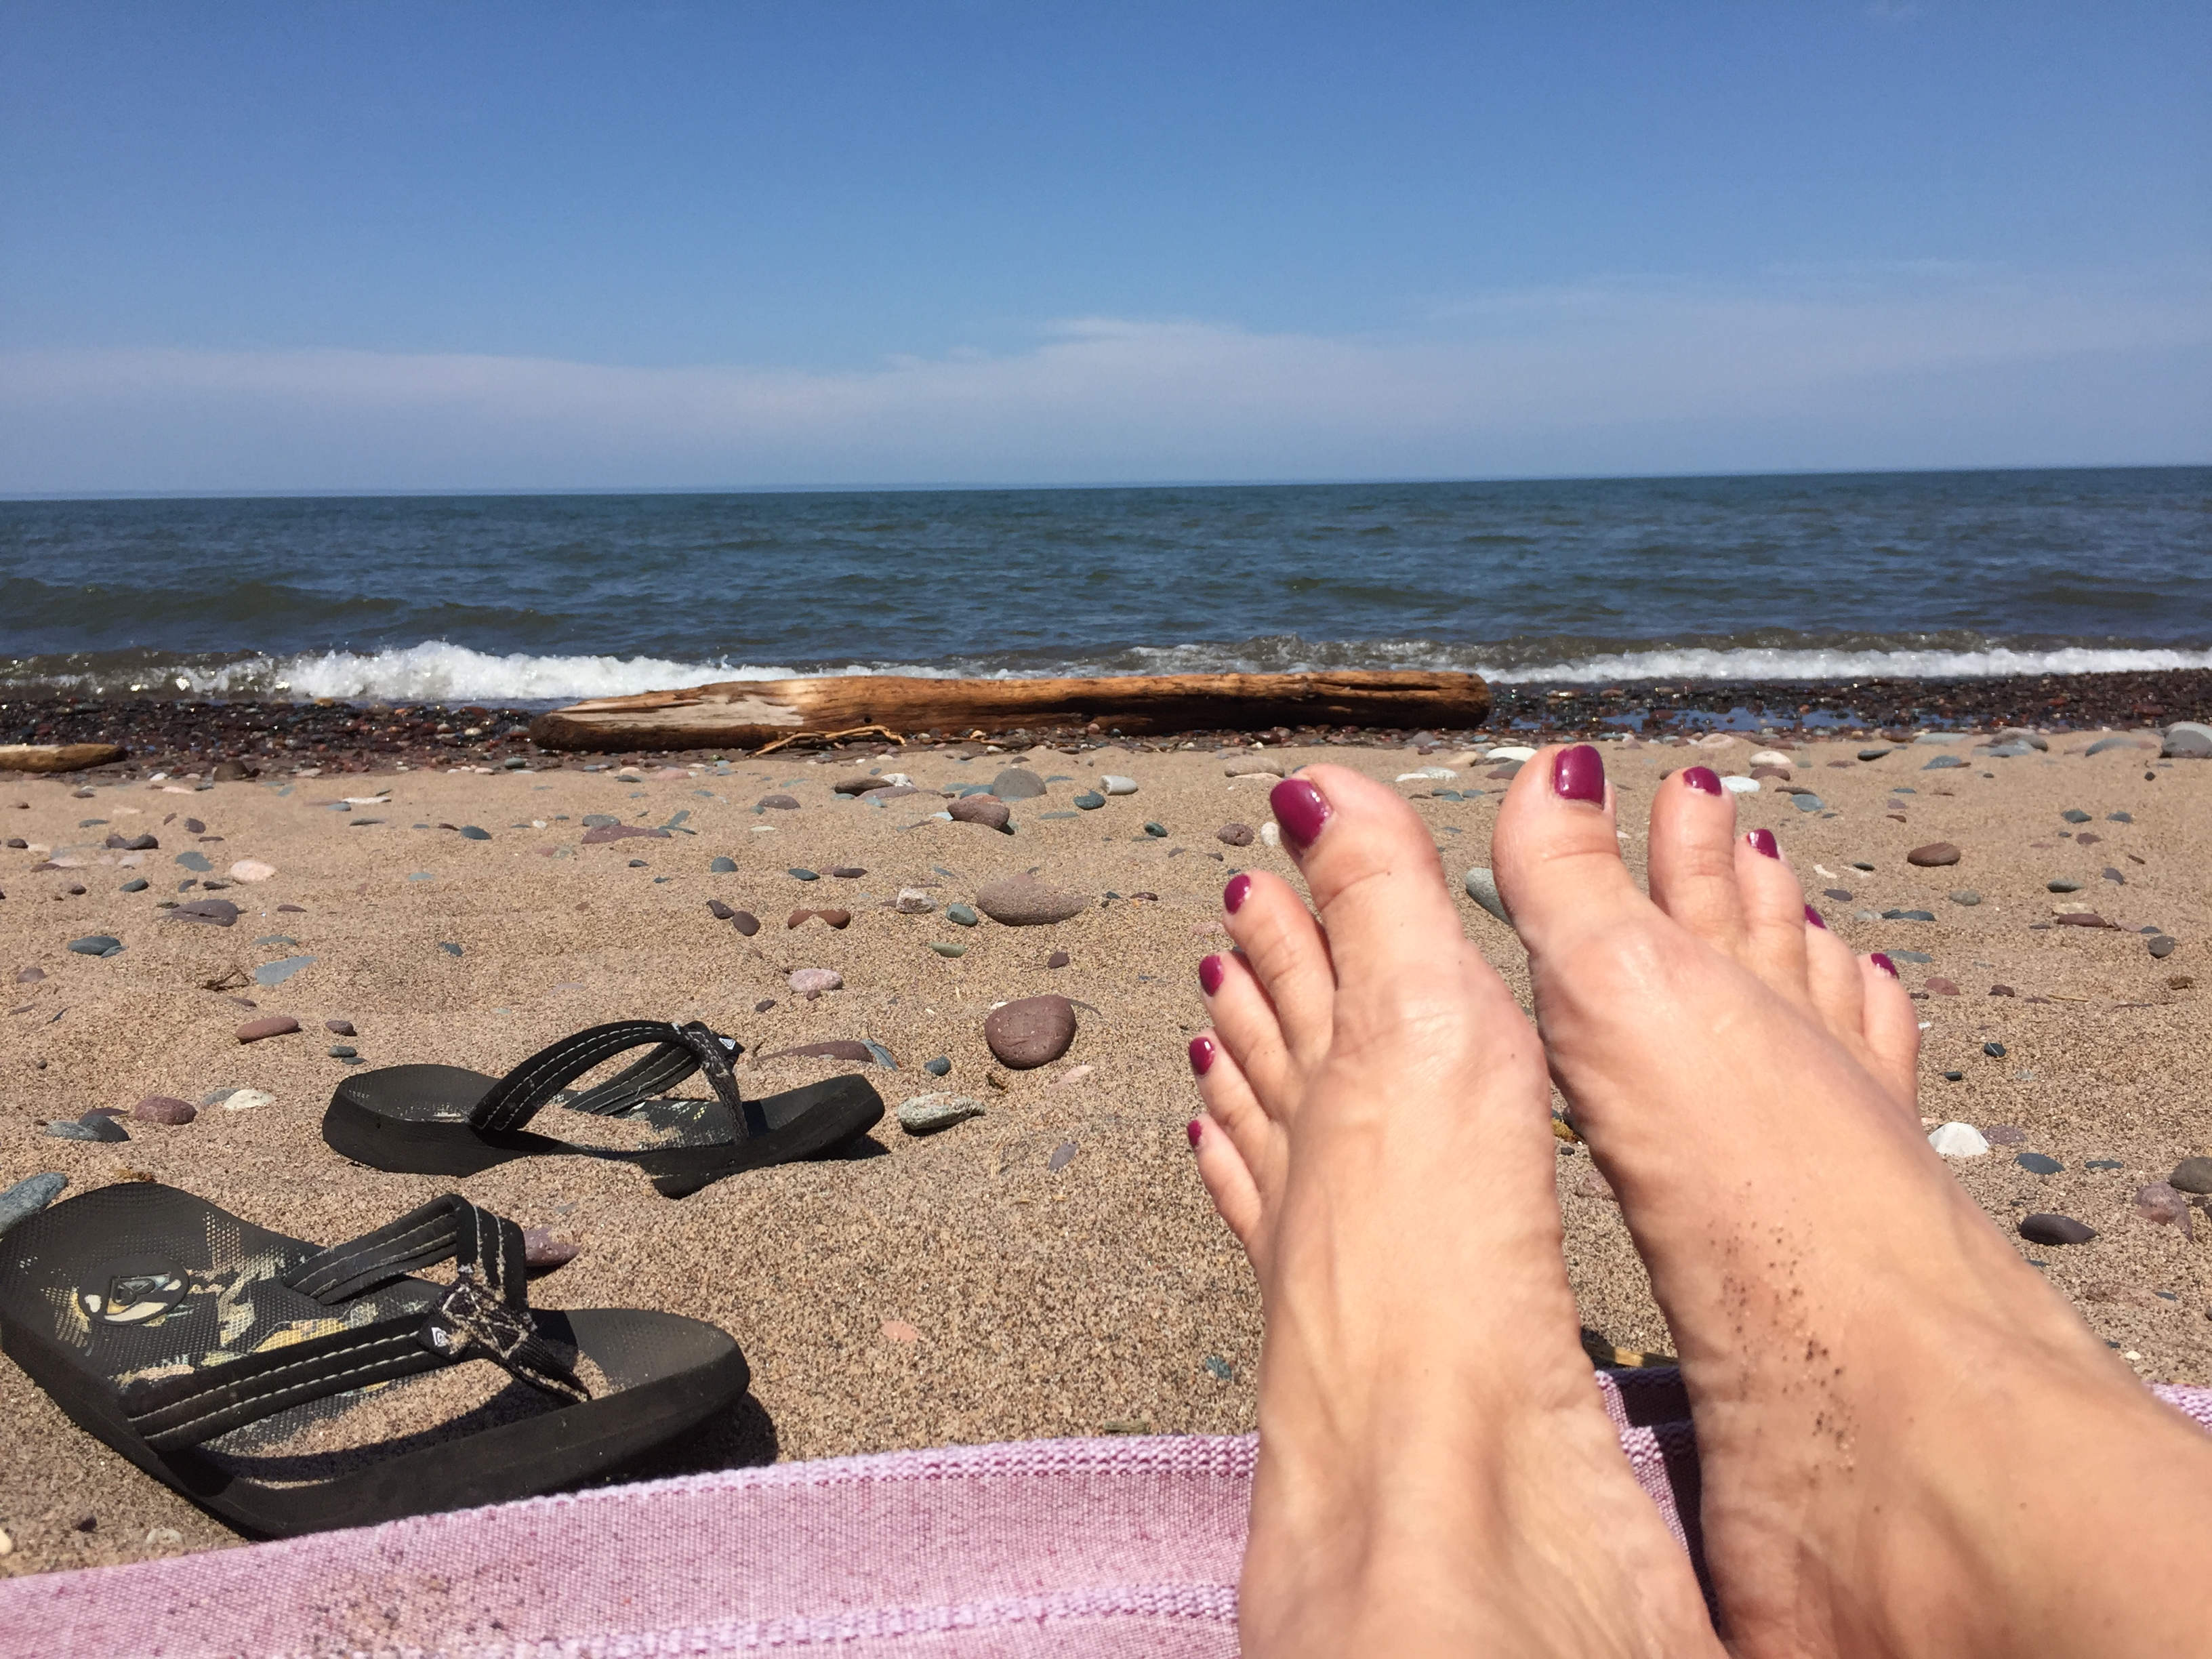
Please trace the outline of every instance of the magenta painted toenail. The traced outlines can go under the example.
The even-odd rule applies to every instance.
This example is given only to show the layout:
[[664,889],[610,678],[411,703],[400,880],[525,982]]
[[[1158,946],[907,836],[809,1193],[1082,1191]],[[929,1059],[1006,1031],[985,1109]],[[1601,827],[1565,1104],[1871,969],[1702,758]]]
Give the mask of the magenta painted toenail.
[[1200,1120],[1193,1119],[1187,1124],[1187,1133],[1190,1147],[1194,1151],[1199,1147],[1202,1133]]
[[1776,838],[1770,830],[1761,828],[1747,832],[1745,840],[1754,851],[1768,858],[1778,860],[1781,856]]
[[1252,881],[1249,874],[1239,874],[1232,878],[1224,888],[1223,900],[1225,910],[1232,915],[1239,911],[1251,891]]
[[1553,767],[1553,790],[1558,798],[1602,805],[1605,793],[1604,764],[1597,749],[1589,744],[1573,744],[1561,750],[1555,758]]
[[1202,989],[1207,996],[1212,997],[1218,992],[1225,976],[1225,971],[1222,959],[1218,955],[1209,955],[1202,959],[1199,969],[1199,976]]
[[1291,842],[1294,850],[1302,852],[1310,848],[1324,829],[1332,813],[1328,803],[1314,785],[1304,778],[1288,778],[1275,785],[1270,794],[1270,808],[1284,835]]
[[1820,914],[1813,907],[1808,904],[1804,908],[1805,920],[1808,925],[1825,931],[1827,926]]
[[1217,1048],[1213,1039],[1208,1036],[1202,1035],[1192,1039],[1188,1045],[1189,1060],[1194,1073],[1201,1078],[1208,1072],[1216,1057]]
[[1899,978],[1899,970],[1893,961],[1885,953],[1875,952],[1869,958],[1873,964],[1893,979]]
[[1693,766],[1685,769],[1681,775],[1686,787],[1711,796],[1720,796],[1725,792],[1718,776],[1711,769],[1703,766]]

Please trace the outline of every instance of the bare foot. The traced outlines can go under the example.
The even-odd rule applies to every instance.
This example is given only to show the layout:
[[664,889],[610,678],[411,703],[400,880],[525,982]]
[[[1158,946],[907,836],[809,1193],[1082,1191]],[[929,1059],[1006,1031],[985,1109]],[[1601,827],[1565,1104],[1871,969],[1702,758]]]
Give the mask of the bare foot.
[[1738,1654],[2148,1654],[2204,1638],[2212,1536],[2212,1441],[2144,1390],[1966,1194],[1928,1146],[1913,1102],[1917,1031],[1911,1005],[1883,958],[1857,959],[1817,921],[1769,832],[1735,833],[1734,807],[1710,770],[1695,766],[1663,781],[1652,808],[1650,900],[1638,891],[1620,860],[1611,794],[1595,748],[1546,750],[1524,767],[1500,813],[1492,854],[1501,893],[1530,952],[1537,1012],[1554,1076],[1616,1194],[1674,1334],[1698,1433],[1705,1548],[1731,1650]]
[[1191,1044],[1208,1114],[1191,1126],[1201,1177],[1257,1273],[1267,1320],[1260,1388],[1261,1452],[1240,1610],[1247,1655],[1715,1654],[1719,1650],[1687,1559],[1632,1474],[1594,1382],[1563,1266],[1547,1078],[1538,1039],[1501,981],[1463,937],[1434,848],[1416,817],[1390,790],[1340,768],[1319,768],[1277,787],[1271,804],[1312,890],[1320,921],[1279,878],[1240,874],[1224,895],[1237,952],[1200,964],[1217,1029]]

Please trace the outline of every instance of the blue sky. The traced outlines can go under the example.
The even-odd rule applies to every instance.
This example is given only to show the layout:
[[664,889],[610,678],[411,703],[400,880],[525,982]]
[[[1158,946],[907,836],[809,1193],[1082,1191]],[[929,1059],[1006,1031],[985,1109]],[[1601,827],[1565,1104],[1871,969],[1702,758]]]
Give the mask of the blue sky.
[[2212,9],[2196,3],[1341,4],[842,4],[98,3],[0,6],[0,490],[570,488],[1469,476],[2202,461],[2212,454]]

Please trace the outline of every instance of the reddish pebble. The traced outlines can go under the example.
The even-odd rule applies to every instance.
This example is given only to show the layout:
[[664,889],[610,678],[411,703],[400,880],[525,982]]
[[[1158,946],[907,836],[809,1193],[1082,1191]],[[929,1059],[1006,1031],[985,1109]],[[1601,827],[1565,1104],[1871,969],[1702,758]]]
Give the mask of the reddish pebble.
[[549,1271],[565,1264],[580,1254],[581,1246],[574,1243],[555,1238],[548,1227],[524,1229],[525,1265],[532,1271]]
[[301,1028],[298,1020],[291,1016],[276,1015],[247,1022],[236,1029],[234,1035],[239,1042],[246,1043],[279,1036],[297,1033]]
[[341,1018],[333,1018],[324,1021],[325,1030],[331,1035],[349,1037],[358,1035],[351,1021]]
[[1929,977],[1925,982],[1925,988],[1931,994],[1944,996],[1957,996],[1961,994],[1958,984],[1946,978],[1939,977]]
[[198,1111],[192,1104],[178,1098],[155,1096],[144,1098],[133,1109],[132,1115],[143,1121],[170,1125],[185,1125],[195,1121]]

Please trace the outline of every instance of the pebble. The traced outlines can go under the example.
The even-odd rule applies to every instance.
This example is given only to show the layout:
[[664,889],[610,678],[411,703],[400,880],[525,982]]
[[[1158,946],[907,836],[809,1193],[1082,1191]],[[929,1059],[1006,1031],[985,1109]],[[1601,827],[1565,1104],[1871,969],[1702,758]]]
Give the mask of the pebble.
[[[1534,759],[1536,751],[1534,748],[1522,745],[1504,745],[1491,749],[1487,758],[1496,762],[1523,763]],[[1734,740],[1729,739],[1718,745],[1704,744],[1700,746],[1730,746]]]
[[1761,786],[1759,780],[1747,776],[1731,775],[1723,777],[1721,781],[1724,789],[1732,793],[1760,793]]
[[1792,794],[1792,802],[1800,811],[1811,812],[1825,810],[1826,803],[1819,795],[1805,792],[1801,792]]
[[830,1058],[854,1063],[888,1063],[888,1053],[863,1042],[848,1039],[837,1039],[799,1045],[758,1055],[757,1059],[763,1061],[785,1057]]
[[349,1045],[337,1044],[330,1046],[326,1051],[328,1057],[349,1061],[359,1060],[358,1052]]
[[1822,890],[1824,896],[1837,902],[1850,902],[1854,896],[1852,890],[1832,887]]
[[895,908],[901,915],[922,915],[933,914],[937,908],[936,902],[931,894],[924,890],[914,888],[902,888],[895,900]]
[[2018,1155],[2014,1161],[2021,1167],[2037,1175],[2051,1175],[2063,1171],[2064,1165],[2061,1161],[2043,1154],[2033,1152],[2024,1152]]
[[478,826],[471,825],[465,825],[461,827],[458,832],[462,838],[476,841],[488,841],[492,838],[489,832]]
[[1961,994],[1960,987],[1954,981],[1947,978],[1931,976],[1924,981],[1925,988],[1933,994],[1946,996],[1958,996]]
[[787,873],[795,878],[803,882],[814,882],[821,878],[817,872],[807,868],[793,866],[787,869]]
[[150,884],[144,878],[136,878],[121,884],[118,890],[128,893],[146,890]]
[[2138,1188],[2134,1197],[2135,1212],[2139,1218],[2167,1224],[2179,1224],[2186,1235],[2193,1240],[2193,1230],[2187,1198],[2169,1182],[2159,1182],[2146,1184]]
[[923,1069],[931,1074],[940,1078],[948,1075],[952,1067],[952,1063],[948,1055],[941,1055],[924,1063]]
[[2193,1156],[2179,1161],[2168,1178],[2168,1184],[2180,1191],[2195,1194],[2212,1194],[2212,1157]]
[[46,1207],[68,1185],[68,1177],[63,1174],[52,1172],[35,1175],[18,1182],[0,1194],[0,1233],[3,1233],[19,1222]]
[[583,816],[580,822],[587,829],[618,825],[621,821],[618,817],[605,813],[587,813]]
[[1224,765],[1224,775],[1231,778],[1255,775],[1281,777],[1284,774],[1281,762],[1254,757],[1233,759]]
[[1933,960],[1927,953],[1907,950],[1893,949],[1887,952],[1895,961],[1926,963]]
[[1138,792],[1138,784],[1133,778],[1117,775],[1103,775],[1099,781],[1104,793],[1109,796],[1130,795]]
[[717,856],[711,860],[708,867],[711,873],[735,873],[738,867],[734,861],[726,856]]
[[184,827],[186,831],[196,836],[205,833],[206,826],[203,822],[194,817],[188,817],[184,820]]
[[2079,809],[2068,809],[2061,813],[2062,819],[2069,823],[2078,824],[2091,822],[2092,815],[2086,811]]
[[1066,968],[1070,963],[1072,959],[1068,952],[1063,950],[1057,950],[1049,954],[1044,966],[1048,969],[1058,969]]
[[2054,920],[2058,925],[2094,928],[2106,928],[2112,926],[2098,914],[2080,907],[2054,907]]
[[611,824],[597,826],[587,830],[581,838],[581,845],[603,845],[630,838],[671,839],[668,830],[636,825]]
[[2006,1056],[2008,1050],[2002,1042],[1991,1041],[1983,1043],[1983,1052],[1986,1057],[2002,1058]]
[[1011,816],[1010,811],[1003,801],[988,793],[965,796],[952,802],[948,808],[948,815],[956,822],[972,823],[1002,831],[1008,830]]
[[736,931],[743,936],[751,937],[757,933],[761,925],[758,918],[749,911],[739,910],[732,915],[729,919]]
[[1952,1121],[1942,1125],[1929,1133],[1928,1139],[1932,1148],[1945,1158],[1972,1158],[1989,1154],[1990,1144],[1978,1129],[1965,1122]]
[[1884,757],[1893,750],[1886,747],[1869,747],[1857,750],[1856,758],[1862,762],[1872,762]]
[[222,899],[201,899],[179,905],[167,913],[167,918],[227,927],[234,924],[240,914],[239,908],[233,902]]
[[720,900],[710,900],[706,902],[710,914],[718,921],[730,921],[737,914],[733,908]]
[[15,976],[15,983],[33,983],[43,981],[46,976],[43,969],[35,966],[29,966],[18,970]]
[[1056,890],[1025,875],[991,884],[977,890],[976,905],[994,921],[1014,927],[1050,925],[1070,920],[1089,908],[1087,897]]
[[1260,836],[1262,844],[1271,848],[1279,847],[1280,839],[1279,827],[1272,821],[1260,825]]
[[237,1111],[253,1109],[273,1103],[276,1097],[267,1091],[248,1088],[241,1088],[226,1091],[220,1101],[226,1110]]
[[1010,768],[1000,771],[994,779],[989,793],[1004,801],[1033,799],[1047,795],[1047,785],[1038,775],[1026,769]]
[[90,935],[70,941],[66,947],[70,952],[103,957],[112,956],[124,949],[122,942],[111,935]]
[[1468,871],[1463,879],[1464,888],[1470,898],[1498,920],[1510,927],[1512,923],[1498,892],[1493,872],[1490,869],[1478,866]]
[[1241,823],[1230,823],[1223,825],[1215,831],[1217,840],[1228,846],[1242,848],[1252,845],[1255,833],[1249,825]]
[[54,1121],[46,1125],[45,1133],[49,1137],[101,1143],[125,1142],[131,1139],[130,1134],[110,1117],[88,1114],[84,1118],[76,1121]]
[[1049,1173],[1057,1173],[1066,1167],[1074,1160],[1079,1149],[1073,1141],[1063,1141],[1048,1158],[1047,1167]]
[[965,944],[955,942],[931,942],[928,947],[934,952],[946,958],[954,958],[965,955],[968,947]]
[[2026,1132],[2018,1127],[2008,1125],[1987,1126],[1983,1130],[1985,1139],[1992,1145],[2018,1146],[2025,1144],[2027,1139]]
[[1990,985],[1988,994],[1992,996],[2013,997],[2017,995],[2014,988],[1999,983]]
[[972,1097],[949,1093],[934,1093],[912,1098],[900,1106],[897,1115],[901,1127],[909,1134],[924,1135],[936,1133],[965,1121],[986,1115],[986,1106]]
[[1066,1052],[1078,1031],[1074,1007],[1065,996],[1048,994],[1011,1001],[993,1011],[984,1022],[984,1038],[992,1053],[1003,1064],[1015,1070],[1031,1069],[1056,1060]]
[[174,861],[178,866],[198,873],[205,873],[212,869],[212,866],[204,854],[195,850],[188,850],[177,856]]
[[2081,890],[2081,884],[2063,878],[2053,879],[2046,883],[2046,890],[2055,893],[2069,893]]
[[865,877],[867,872],[864,867],[850,866],[833,866],[828,872],[831,877],[842,879],[856,879]]
[[464,955],[464,947],[457,942],[440,941],[437,946],[441,951],[458,958]]
[[769,810],[791,811],[799,810],[800,804],[794,797],[785,793],[772,793],[760,799],[756,804],[757,810]]
[[1961,906],[1969,908],[1978,906],[1983,901],[1982,896],[1976,890],[1954,890],[1948,895],[1950,901]]
[[1906,854],[1906,862],[1918,867],[1944,867],[1957,865],[1961,858],[1960,849],[1950,842],[1935,842],[1915,848]]
[[243,883],[255,883],[270,878],[278,874],[276,867],[261,861],[253,860],[243,860],[235,862],[230,866],[228,873],[234,880]]
[[2101,739],[2089,745],[2084,752],[2088,757],[2115,750],[2145,748],[2148,746],[2143,739],[2130,736],[2115,736]]
[[796,969],[787,975],[787,983],[794,992],[811,996],[840,989],[844,986],[842,975],[836,970],[819,968]]
[[2148,953],[2155,959],[2164,959],[2172,954],[2175,947],[2175,940],[2169,936],[2161,934],[2152,937],[2148,942]]
[[1079,808],[1086,811],[1094,811],[1103,808],[1106,804],[1105,796],[1093,792],[1085,792],[1073,797],[1073,805]]
[[872,775],[842,777],[831,785],[834,793],[848,796],[859,796],[874,790],[892,787],[890,779]]
[[2166,728],[2161,754],[2164,758],[2212,759],[2212,726],[2185,720],[2176,722]]
[[768,1012],[777,1006],[775,999],[763,999],[757,1001],[753,1006],[753,1012],[757,1014]]
[[1932,912],[1918,909],[1892,909],[1881,912],[1881,918],[1885,920],[1933,922],[1936,919]]
[[132,1115],[143,1121],[176,1126],[189,1124],[198,1116],[198,1109],[189,1103],[174,1097],[151,1096],[141,1100],[133,1109]]
[[2097,1237],[2096,1231],[2081,1221],[2062,1214],[2039,1212],[2026,1216],[2016,1224],[2019,1236],[2031,1243],[2051,1246],[2063,1246],[2085,1243]]
[[266,988],[276,986],[313,963],[317,959],[313,955],[301,955],[257,966],[253,972],[253,978],[258,985]]
[[1965,768],[1969,763],[1956,756],[1944,755],[1934,757],[1923,766],[1922,769],[1946,769]]
[[1143,826],[1144,833],[1148,836],[1155,838],[1165,838],[1170,833],[1164,825],[1157,822],[1148,821]]
[[548,1226],[523,1229],[526,1265],[528,1268],[541,1272],[551,1271],[574,1259],[580,1253],[581,1246],[574,1242],[556,1238]]
[[236,1028],[234,1035],[240,1043],[248,1043],[279,1036],[296,1033],[301,1029],[298,1019],[288,1015],[274,1015],[247,1022]]
[[966,927],[973,927],[978,925],[979,918],[975,910],[965,903],[955,903],[946,906],[945,912],[945,919],[954,924]]

